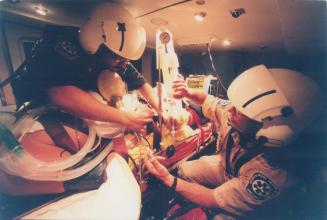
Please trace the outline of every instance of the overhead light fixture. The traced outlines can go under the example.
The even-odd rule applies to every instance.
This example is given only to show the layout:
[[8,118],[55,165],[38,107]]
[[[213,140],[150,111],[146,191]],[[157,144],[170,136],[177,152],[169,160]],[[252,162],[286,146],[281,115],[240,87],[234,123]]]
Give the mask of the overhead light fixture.
[[194,15],[195,20],[199,22],[203,21],[207,13],[205,12],[196,12]]
[[34,7],[36,13],[40,14],[41,15],[46,16],[48,12],[49,11],[45,8],[41,6],[38,6]]
[[205,4],[205,0],[196,0],[196,4],[200,5],[204,5]]
[[239,18],[241,15],[246,13],[245,9],[243,8],[236,8],[238,9],[234,9],[230,11],[231,16],[234,18]]
[[224,45],[222,46],[227,46],[231,45],[231,40],[227,39],[225,39],[226,40],[223,40],[222,44]]

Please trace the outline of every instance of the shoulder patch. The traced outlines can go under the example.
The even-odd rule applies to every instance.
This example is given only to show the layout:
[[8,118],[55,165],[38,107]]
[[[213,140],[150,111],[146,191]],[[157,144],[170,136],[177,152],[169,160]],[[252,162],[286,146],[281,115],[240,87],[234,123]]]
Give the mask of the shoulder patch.
[[55,47],[55,51],[61,55],[62,56],[70,60],[76,59],[79,55],[78,56],[78,51],[76,45],[69,41],[58,41]]
[[265,200],[270,199],[274,197],[279,194],[279,188],[267,177],[260,173],[255,173],[251,178],[246,188],[247,192],[250,194],[253,199],[258,200]]

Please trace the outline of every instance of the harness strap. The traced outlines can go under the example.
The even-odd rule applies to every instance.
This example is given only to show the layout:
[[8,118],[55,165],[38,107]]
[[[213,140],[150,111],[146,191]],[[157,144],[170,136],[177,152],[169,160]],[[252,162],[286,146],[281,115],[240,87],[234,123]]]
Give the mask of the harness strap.
[[200,131],[199,135],[200,143],[203,143],[204,141],[204,130],[202,126],[201,125],[201,120],[196,111],[191,108],[187,105],[184,106],[186,110],[190,112],[192,119],[196,125],[197,127]]
[[43,126],[45,130],[45,131],[50,137],[54,143],[56,145],[62,148],[72,154],[77,152],[75,151],[78,150],[79,146],[76,146],[76,145],[64,127],[62,121],[64,121],[65,115],[61,114],[51,113],[46,113],[48,114],[41,115],[38,119],[38,120]]
[[248,152],[241,156],[237,161],[234,168],[232,173],[230,173],[234,176],[238,176],[239,172],[239,171],[243,165],[249,161],[256,156],[263,152],[263,150],[258,147],[255,147],[254,145],[254,147],[248,150]]
[[233,127],[228,138],[226,146],[226,159],[225,163],[226,167],[226,172],[227,174],[235,177],[238,176],[240,170],[242,166],[256,156],[263,152],[263,148],[259,147],[257,142],[255,142],[247,141],[242,148],[247,149],[245,153],[237,159],[233,168],[231,166],[230,159],[231,152],[234,145],[234,142],[231,134],[236,131]]

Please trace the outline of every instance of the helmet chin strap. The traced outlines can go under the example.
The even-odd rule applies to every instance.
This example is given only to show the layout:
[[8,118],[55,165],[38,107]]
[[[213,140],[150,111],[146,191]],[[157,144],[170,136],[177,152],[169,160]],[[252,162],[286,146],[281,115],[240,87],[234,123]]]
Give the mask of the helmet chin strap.
[[230,121],[229,121],[226,123],[237,131],[241,133],[246,133],[243,131],[235,125],[236,124]]
[[227,124],[232,127],[239,132],[245,134],[256,134],[259,129],[262,125],[261,123],[259,124],[253,124],[251,123],[250,125],[246,126],[246,128],[245,129],[241,129],[241,128],[231,121],[228,121]]
[[284,144],[285,143],[281,140],[274,139],[268,138],[265,136],[258,136],[260,137],[256,137],[256,138],[260,144],[265,145],[269,145],[266,147],[277,148],[282,147]]
[[254,134],[258,132],[253,133],[251,132],[246,132],[246,131],[241,129],[234,123],[230,121],[228,121],[227,124],[237,131],[242,137],[247,139],[248,138],[253,134],[254,135],[256,140],[257,140],[260,145],[269,145],[269,147],[276,148],[278,148],[284,145],[284,142],[281,140],[274,139],[268,138],[265,136],[255,136],[256,135]]
[[[234,123],[230,122],[227,122],[227,124],[233,128],[239,135],[239,143],[242,148],[247,148],[249,143],[255,143],[253,142],[255,139],[255,134],[253,133],[243,131],[237,127]],[[251,146],[257,146],[252,144],[251,144]]]

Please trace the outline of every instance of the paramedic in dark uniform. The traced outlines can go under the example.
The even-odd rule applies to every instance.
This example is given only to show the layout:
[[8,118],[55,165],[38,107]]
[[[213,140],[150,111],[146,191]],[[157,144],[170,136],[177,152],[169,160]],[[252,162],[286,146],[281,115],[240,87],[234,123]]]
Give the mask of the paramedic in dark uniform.
[[285,147],[291,143],[299,132],[304,128],[317,116],[322,104],[322,97],[315,83],[308,78],[294,71],[283,69],[267,69],[263,64],[252,68],[239,75],[231,84],[228,91],[229,102],[203,93],[192,91],[186,87],[184,80],[176,81],[174,85],[175,98],[185,97],[194,102],[201,105],[204,115],[215,123],[217,130],[218,138],[217,149],[219,154],[210,156],[204,156],[197,160],[183,162],[178,169],[178,178],[173,176],[153,157],[147,156],[146,165],[149,171],[162,181],[166,185],[196,204],[205,207],[216,209],[217,213],[214,219],[276,219],[277,214],[281,209],[282,204],[287,204],[288,195],[296,184],[296,179],[277,157],[287,157],[287,155],[279,155]]
[[[89,91],[98,92],[98,76],[105,70],[117,73],[126,83],[129,90],[138,90],[157,111],[158,103],[151,86],[145,82],[144,78],[133,66],[128,60],[138,60],[143,54],[146,44],[146,34],[144,29],[138,25],[130,13],[120,5],[111,3],[104,3],[94,8],[85,24],[81,28],[50,26],[45,28],[43,38],[39,40],[33,50],[33,56],[27,60],[23,76],[13,86],[18,103],[22,104],[30,101],[33,108],[50,104],[61,111],[80,118],[89,120],[116,123],[132,130],[139,130],[148,122],[152,120],[153,115],[151,111],[140,114],[126,113],[99,101],[90,95]],[[96,180],[92,181],[86,177],[89,186],[79,187],[77,181],[68,181],[64,182],[27,180],[0,173],[1,179],[1,191],[12,194],[30,194],[59,193],[71,188],[78,189],[96,188],[103,182],[105,165],[101,164],[92,172]],[[46,132],[39,132],[38,127],[35,132],[30,132],[22,142],[24,150],[38,152],[38,155],[32,155],[39,159],[49,161],[56,160],[58,156],[69,156],[66,151],[64,155],[61,148],[57,147],[55,140]],[[68,135],[71,139],[70,149],[73,155],[87,139],[87,135],[70,127],[65,127],[63,132],[55,136]]]
[[29,60],[26,67],[27,71],[24,78],[16,83],[16,95],[21,103],[28,101],[39,102],[36,104],[42,104],[51,103],[61,109],[79,117],[94,120],[116,122],[123,124],[130,128],[135,129],[142,127],[148,118],[139,118],[132,114],[128,114],[121,112],[114,108],[109,107],[98,102],[85,91],[98,91],[97,84],[97,79],[100,73],[106,69],[118,73],[127,84],[129,90],[138,89],[148,100],[152,106],[157,107],[156,100],[154,97],[151,86],[145,82],[144,78],[133,66],[128,60],[138,60],[142,55],[145,48],[146,40],[146,34],[144,29],[136,24],[134,18],[123,8],[107,3],[105,7],[96,7],[92,12],[88,21],[84,24],[80,30],[76,28],[48,27],[45,31],[45,35],[43,39],[39,41],[34,50],[34,54],[33,58]]

